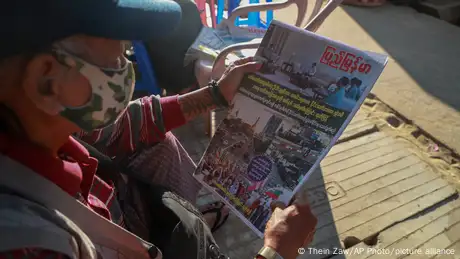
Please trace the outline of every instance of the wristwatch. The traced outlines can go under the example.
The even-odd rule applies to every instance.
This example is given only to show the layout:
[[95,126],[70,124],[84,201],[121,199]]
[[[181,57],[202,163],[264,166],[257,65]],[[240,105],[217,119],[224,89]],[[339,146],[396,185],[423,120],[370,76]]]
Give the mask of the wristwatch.
[[269,247],[264,246],[258,253],[255,258],[256,259],[283,259],[275,250]]

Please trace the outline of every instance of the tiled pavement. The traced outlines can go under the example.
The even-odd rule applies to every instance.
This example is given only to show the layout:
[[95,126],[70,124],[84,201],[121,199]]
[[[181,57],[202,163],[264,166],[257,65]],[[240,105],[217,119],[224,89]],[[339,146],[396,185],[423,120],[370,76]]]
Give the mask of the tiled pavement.
[[[460,258],[460,203],[456,198],[456,189],[446,178],[442,168],[430,159],[424,148],[417,145],[410,139],[401,125],[397,129],[390,127],[384,119],[388,114],[377,109],[374,102],[368,102],[370,106],[364,105],[347,128],[336,146],[332,149],[304,188],[315,213],[319,220],[314,240],[306,251],[306,258],[366,258],[371,257],[400,258],[405,256],[394,253],[403,249],[430,248],[448,248],[455,249],[457,255],[444,255],[440,258]],[[260,249],[262,242],[239,219],[232,215],[224,228],[216,233],[216,239],[224,251],[232,258],[250,258]],[[203,118],[199,118],[188,125],[175,131],[175,135],[179,138],[194,160],[198,162],[209,141],[204,132]],[[365,249],[346,250],[355,252],[347,255],[338,255],[333,253],[344,246]],[[410,258],[431,258],[423,249],[423,254],[411,255]],[[372,254],[372,251],[394,251],[391,255]],[[225,116],[225,112],[219,112],[216,116],[218,120]]]
[[[442,154],[428,154],[426,146],[415,145],[410,132],[401,132],[402,125],[394,130],[374,116],[381,117],[378,111],[363,108],[361,112],[348,127],[342,138],[344,142],[336,145],[305,187],[310,195],[310,201],[315,203],[314,211],[320,219],[312,248],[352,246],[347,255],[331,254],[342,250],[322,250],[307,258],[435,258],[460,258],[460,201],[455,199],[455,192],[448,182],[458,187],[460,177],[458,160],[442,158]],[[373,92],[379,97],[418,124],[431,134],[458,151],[460,140],[458,136],[459,119],[458,110],[458,94],[455,90],[457,60],[453,54],[458,53],[458,29],[421,14],[410,8],[388,4],[376,9],[347,7],[336,10],[327,20],[318,33],[369,51],[391,53],[390,61]],[[223,229],[216,234],[219,244],[234,258],[250,258],[260,247],[261,241],[236,218],[232,217]],[[203,119],[199,119],[176,132],[194,159],[198,161],[208,141],[204,133]],[[287,8],[275,13],[276,19],[292,23],[294,18],[292,9]],[[417,55],[421,53],[431,53],[434,48],[437,55]],[[417,45],[406,39],[417,39]],[[452,199],[438,202],[451,195]],[[436,71],[436,76],[425,71]]]

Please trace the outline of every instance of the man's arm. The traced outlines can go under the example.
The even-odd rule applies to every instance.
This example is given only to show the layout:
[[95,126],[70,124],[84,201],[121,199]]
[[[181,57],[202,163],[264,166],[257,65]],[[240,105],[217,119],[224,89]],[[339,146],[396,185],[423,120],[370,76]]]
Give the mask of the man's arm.
[[204,113],[208,112],[216,108],[216,105],[210,91],[209,86],[207,86],[196,91],[179,96],[178,99],[183,115],[186,121],[189,121]]
[[147,145],[151,145],[162,141],[165,137],[166,132],[181,126],[187,122],[206,112],[210,111],[216,107],[214,100],[212,96],[210,87],[205,87],[196,91],[178,96],[173,96],[160,98],[156,96],[151,96],[145,97],[132,101],[127,108],[115,123],[105,128],[96,130],[88,133],[82,132],[76,136],[89,144],[97,146],[99,150],[110,156],[120,156],[128,154],[136,150],[136,146],[140,143]]
[[178,101],[178,96],[173,96],[161,98],[157,96],[152,95],[135,100],[130,102],[128,106],[120,116],[116,122],[102,129],[95,130],[91,132],[81,132],[76,136],[88,143],[96,147],[102,152],[111,157],[116,156],[123,156],[134,152],[139,144],[151,146],[164,140],[166,132],[178,127],[186,123],[181,107]]
[[140,143],[150,146],[163,140],[167,132],[182,125],[191,120],[199,115],[214,109],[216,105],[223,106],[228,106],[228,101],[233,98],[245,73],[257,72],[262,65],[251,58],[246,58],[234,62],[234,67],[224,73],[218,84],[214,81],[210,82],[209,86],[193,92],[179,96],[174,96],[161,98],[157,96],[152,96],[146,97],[130,102],[127,108],[115,123],[105,128],[86,133],[82,133],[76,136],[89,144],[96,146],[101,151],[112,157],[126,155],[136,150],[136,146]]

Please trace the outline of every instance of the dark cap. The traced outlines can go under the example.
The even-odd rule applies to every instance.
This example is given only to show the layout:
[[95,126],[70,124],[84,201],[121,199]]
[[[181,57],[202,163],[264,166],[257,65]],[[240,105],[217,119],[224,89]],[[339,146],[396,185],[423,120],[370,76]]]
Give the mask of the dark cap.
[[0,12],[0,22],[2,39],[0,45],[0,59],[50,46],[54,42],[73,35],[82,34],[98,37],[122,40],[149,40],[162,37],[172,32],[179,23],[181,16],[180,6],[172,0],[9,0],[2,4]]

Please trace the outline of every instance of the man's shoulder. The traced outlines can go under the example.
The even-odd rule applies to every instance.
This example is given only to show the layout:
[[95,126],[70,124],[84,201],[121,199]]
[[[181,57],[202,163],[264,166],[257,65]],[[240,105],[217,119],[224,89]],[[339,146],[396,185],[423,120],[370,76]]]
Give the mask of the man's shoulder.
[[4,229],[12,229],[10,230],[19,229],[30,230],[32,234],[36,229],[42,230],[51,231],[62,236],[68,235],[70,233],[61,226],[66,225],[66,218],[60,213],[58,211],[49,209],[39,204],[16,195],[11,194],[0,193],[0,233]]
[[74,236],[59,224],[66,221],[59,218],[59,213],[16,195],[8,193],[4,193],[0,191],[0,234],[0,250],[7,251],[14,247],[36,247],[44,250],[57,252],[70,257],[74,256],[75,247],[71,244],[74,244]]

